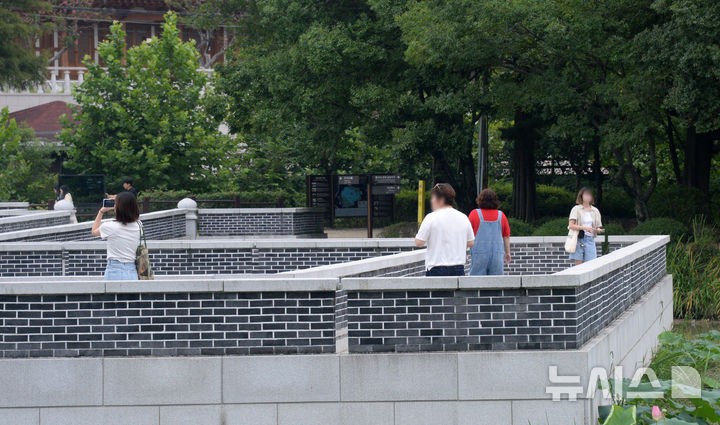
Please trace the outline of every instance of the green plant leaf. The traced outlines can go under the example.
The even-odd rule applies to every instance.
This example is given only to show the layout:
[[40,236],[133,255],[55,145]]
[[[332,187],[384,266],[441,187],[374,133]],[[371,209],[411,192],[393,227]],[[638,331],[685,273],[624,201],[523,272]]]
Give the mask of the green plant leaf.
[[636,417],[637,415],[636,406],[630,406],[626,408],[618,405],[613,405],[611,411],[607,418],[603,424],[606,425],[633,425],[637,423]]

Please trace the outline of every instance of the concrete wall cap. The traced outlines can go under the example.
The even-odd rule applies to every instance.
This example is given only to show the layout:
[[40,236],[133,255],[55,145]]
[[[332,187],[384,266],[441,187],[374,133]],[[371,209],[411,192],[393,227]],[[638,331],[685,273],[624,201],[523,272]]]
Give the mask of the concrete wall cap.
[[425,259],[425,249],[420,250],[414,250],[391,255],[370,258],[344,263],[326,265],[300,270],[284,272],[279,274],[300,277],[344,277],[397,266],[424,261]]
[[0,202],[0,209],[13,208],[29,208],[29,202],[17,201],[10,201],[8,202]]
[[410,290],[453,290],[458,289],[459,285],[458,277],[397,277],[393,278],[377,277],[370,277],[366,278],[347,278],[341,279],[340,288],[349,291],[387,291]]

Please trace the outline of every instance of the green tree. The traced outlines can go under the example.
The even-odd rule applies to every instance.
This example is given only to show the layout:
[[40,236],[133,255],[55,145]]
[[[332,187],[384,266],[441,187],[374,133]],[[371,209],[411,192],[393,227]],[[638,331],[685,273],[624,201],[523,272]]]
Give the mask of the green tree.
[[208,112],[214,97],[212,85],[208,85],[208,78],[198,67],[198,54],[192,42],[182,43],[176,24],[176,15],[168,13],[161,36],[126,50],[124,31],[119,23],[113,24],[108,40],[99,45],[99,54],[103,67],[86,57],[85,64],[89,70],[86,79],[76,90],[75,96],[80,106],[72,120],[65,120],[60,138],[68,148],[68,167],[77,172],[105,174],[110,182],[126,175],[134,176],[139,188],[199,190],[219,190],[228,185],[234,170],[236,150],[234,142],[218,130],[220,122],[212,118]]
[[50,154],[52,150],[39,144],[33,144],[34,134],[32,129],[19,126],[14,119],[9,118],[8,108],[3,108],[0,112],[0,200],[15,200],[39,203],[45,201],[49,196],[55,176],[48,172],[51,162]]
[[[635,43],[635,57],[657,84],[656,102],[662,109],[663,114],[660,118],[660,123],[664,124],[675,174],[679,182],[709,194],[712,159],[718,152],[720,137],[720,45],[718,44],[720,4],[713,0],[659,0],[652,3],[652,10],[658,21],[640,34]],[[679,165],[684,158],[684,166]]]
[[365,172],[373,161],[354,161],[359,154],[372,151],[373,147],[389,138],[378,140],[367,138],[360,132],[363,143],[356,143],[359,134],[354,130],[373,118],[373,111],[365,111],[358,103],[358,98],[395,82],[397,77],[390,75],[392,68],[403,61],[397,49],[397,34],[379,23],[370,7],[363,1],[342,1],[332,5],[319,1],[298,2],[286,0],[248,1],[244,8],[247,14],[228,64],[217,67],[220,78],[218,84],[228,98],[228,123],[233,131],[244,135],[248,153],[284,150],[289,167],[324,173],[345,172]]
[[25,18],[29,14],[36,14],[51,10],[51,5],[48,1],[34,0],[0,0],[0,87],[6,87],[25,88],[32,84],[37,84],[45,80],[45,70],[47,58],[36,56],[33,48],[35,39],[40,34],[41,28],[34,21]]

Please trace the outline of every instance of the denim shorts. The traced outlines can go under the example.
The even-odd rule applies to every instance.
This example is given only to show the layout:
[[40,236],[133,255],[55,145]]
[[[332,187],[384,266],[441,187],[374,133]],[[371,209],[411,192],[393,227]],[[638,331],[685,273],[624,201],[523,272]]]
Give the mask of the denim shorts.
[[572,260],[579,260],[585,262],[592,260],[597,258],[597,249],[594,237],[590,236],[584,235],[584,237],[578,239],[576,250],[574,253],[570,254],[569,258]]
[[105,270],[104,279],[107,280],[139,280],[135,263],[133,262],[122,262],[115,260],[109,260]]

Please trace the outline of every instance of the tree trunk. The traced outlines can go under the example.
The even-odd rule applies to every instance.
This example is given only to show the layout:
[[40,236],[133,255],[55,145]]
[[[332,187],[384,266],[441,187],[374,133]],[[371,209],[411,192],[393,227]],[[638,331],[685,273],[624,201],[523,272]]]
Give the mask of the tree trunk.
[[535,129],[529,117],[524,114],[518,113],[515,120],[515,131],[512,131],[514,143],[512,154],[513,166],[513,185],[512,212],[515,217],[527,221],[535,220],[536,206],[536,173],[535,144],[536,134]]
[[687,134],[685,154],[685,184],[689,187],[695,188],[700,190],[707,195],[709,195],[710,185],[710,175],[713,152],[713,147],[716,136],[715,132],[705,133],[697,133],[694,125],[690,124],[687,130]]
[[671,160],[673,166],[673,170],[677,183],[682,184],[684,183],[684,178],[683,174],[680,169],[680,165],[677,152],[677,148],[675,140],[675,129],[670,115],[667,116],[667,121],[665,125],[667,136]]
[[597,136],[594,141],[593,152],[593,164],[592,164],[595,188],[595,200],[597,205],[601,206],[603,198],[603,184],[604,176],[602,172],[600,149],[600,141]]
[[634,198],[634,207],[637,221],[641,222],[645,221],[650,218],[648,206],[646,201],[640,197],[636,196]]
[[656,150],[655,138],[653,134],[649,134],[647,147],[649,156],[649,160],[647,166],[650,172],[649,178],[641,174],[641,169],[635,166],[632,150],[628,144],[618,147],[614,151],[616,162],[619,167],[615,175],[615,181],[621,185],[625,191],[634,201],[636,217],[639,222],[645,221],[650,217],[647,203],[655,189],[658,181]]

